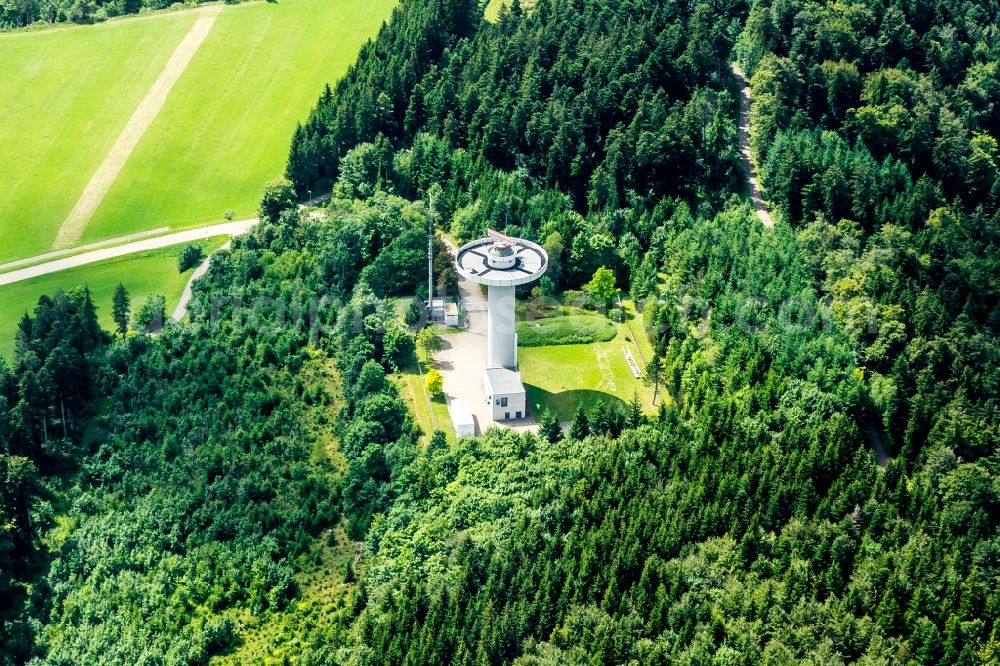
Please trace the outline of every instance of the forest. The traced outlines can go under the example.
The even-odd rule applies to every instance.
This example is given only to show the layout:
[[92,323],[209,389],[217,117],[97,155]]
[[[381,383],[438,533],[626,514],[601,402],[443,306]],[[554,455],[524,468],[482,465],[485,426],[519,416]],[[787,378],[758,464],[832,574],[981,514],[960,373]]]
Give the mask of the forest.
[[[994,3],[878,1],[866,4],[793,0],[646,3],[602,0],[539,0],[529,12],[515,2],[491,24],[472,0],[405,1],[343,79],[319,93],[316,106],[292,137],[285,181],[265,188],[259,226],[216,255],[195,291],[190,322],[152,334],[101,332],[87,291],[44,297],[19,326],[15,357],[0,365],[2,657],[7,664],[148,663],[447,664],[1000,664],[1000,367],[998,290],[1000,85],[1000,11]],[[643,306],[666,398],[655,415],[603,405],[576,415],[567,433],[547,426],[537,435],[498,430],[456,442],[418,429],[392,377],[414,354],[415,340],[391,297],[423,292],[427,221],[463,240],[491,227],[543,240],[552,266],[539,288],[550,296],[579,288],[603,265]],[[740,164],[733,60],[749,75],[751,151],[777,223],[765,229],[748,203]],[[327,548],[343,554],[316,612],[305,576]],[[335,198],[320,215],[300,215],[294,197],[329,189]],[[262,643],[256,629],[284,628]],[[454,280],[439,262],[439,284]]]

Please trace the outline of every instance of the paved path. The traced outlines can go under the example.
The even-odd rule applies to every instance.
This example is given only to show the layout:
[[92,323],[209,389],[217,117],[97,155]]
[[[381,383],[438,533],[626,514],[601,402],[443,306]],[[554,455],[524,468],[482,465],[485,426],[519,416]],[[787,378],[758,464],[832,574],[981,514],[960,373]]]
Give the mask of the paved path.
[[[245,233],[259,222],[258,218],[223,223],[176,232],[137,242],[131,241],[169,230],[165,227],[108,240],[34,256],[0,265],[0,285],[9,284],[51,273],[125,255],[221,235],[237,236]],[[331,194],[324,194],[298,204],[300,210],[331,199]],[[7,269],[26,264],[37,264],[21,270],[2,272]],[[48,259],[63,256],[71,253],[79,253],[63,259],[47,261]],[[84,251],[91,248],[95,251]]]
[[24,268],[0,274],[0,285],[10,284],[40,276],[134,253],[157,249],[217,236],[227,235],[232,236],[243,234],[258,223],[257,219],[230,222],[177,232],[86,252]]
[[732,72],[740,88],[740,104],[739,137],[743,168],[754,207],[761,222],[768,228],[773,228],[773,220],[763,197],[759,181],[753,163],[749,145],[749,123],[751,96],[749,83],[739,66],[735,62],[732,66]]
[[118,176],[132,152],[161,109],[169,93],[209,33],[222,8],[222,4],[202,7],[199,16],[187,34],[177,47],[159,76],[131,116],[110,150],[91,178],[78,201],[58,231],[53,248],[65,248],[79,240],[94,213]]
[[97,248],[127,243],[133,240],[163,234],[170,231],[170,227],[161,227],[156,229],[149,230],[79,246],[54,251],[5,263],[0,265],[0,273],[25,265],[41,263],[69,254],[78,253]]
[[[444,348],[435,355],[435,364],[444,378],[444,393],[448,404],[454,399],[465,399],[477,424],[476,432],[481,435],[493,422],[491,412],[483,397],[482,375],[485,368],[486,350],[487,314],[484,310],[467,312],[468,326],[464,332],[440,335]],[[459,276],[459,295],[465,302],[481,302],[486,300],[480,285]],[[448,239],[442,239],[453,256],[457,249]]]

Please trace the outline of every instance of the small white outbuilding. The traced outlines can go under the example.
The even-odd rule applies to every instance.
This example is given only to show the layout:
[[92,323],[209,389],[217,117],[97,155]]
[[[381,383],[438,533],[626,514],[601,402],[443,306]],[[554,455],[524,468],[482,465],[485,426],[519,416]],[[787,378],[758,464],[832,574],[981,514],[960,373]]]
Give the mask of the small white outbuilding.
[[491,405],[491,411],[494,421],[499,421],[526,418],[526,395],[520,372],[506,368],[487,368],[484,372],[484,398],[487,404]]
[[464,400],[456,399],[451,401],[448,407],[455,432],[458,437],[471,436],[475,436],[475,421],[468,403]]

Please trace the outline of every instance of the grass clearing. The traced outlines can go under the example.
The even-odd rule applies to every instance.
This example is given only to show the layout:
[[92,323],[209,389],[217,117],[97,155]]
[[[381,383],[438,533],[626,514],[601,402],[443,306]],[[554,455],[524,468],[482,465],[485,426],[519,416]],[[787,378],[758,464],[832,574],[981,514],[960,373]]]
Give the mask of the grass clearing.
[[[118,282],[122,282],[129,292],[133,311],[139,308],[148,295],[161,294],[165,296],[168,316],[176,305],[193,269],[182,274],[177,271],[177,259],[187,243],[169,247],[117,258],[47,275],[0,287],[0,356],[11,358],[14,348],[14,338],[18,322],[25,312],[32,312],[40,296],[53,294],[59,289],[69,291],[89,286],[98,309],[99,323],[108,331],[114,327],[111,317],[111,304],[113,292]],[[224,244],[229,237],[217,237],[197,242],[207,254]]]
[[225,8],[84,232],[84,242],[165,224],[180,228],[221,221],[224,210],[233,209],[237,220],[254,217],[263,183],[282,174],[295,124],[303,120],[325,83],[333,84],[354,60],[363,42],[375,34],[396,4],[394,0],[283,0],[279,3],[254,2]]
[[195,21],[196,12],[183,11],[90,26],[0,34],[0,156],[0,263],[49,251],[57,231],[138,104],[162,70],[171,53]]
[[[484,11],[485,18],[491,22],[497,22],[501,9],[506,5],[510,6],[511,0],[489,0]],[[526,11],[531,11],[535,6],[537,0],[521,0],[521,7]]]
[[632,302],[624,301],[623,306],[632,320],[614,325],[617,335],[613,340],[588,344],[571,344],[518,348],[519,364],[526,390],[530,410],[538,416],[545,407],[554,413],[562,421],[570,421],[580,403],[588,410],[601,400],[618,404],[624,407],[637,393],[646,413],[655,413],[657,406],[652,403],[652,388],[642,380],[634,377],[625,357],[624,348],[629,347],[640,366],[651,357],[652,350],[643,327],[641,316],[636,315]]
[[425,442],[436,429],[443,431],[449,442],[457,440],[445,399],[443,395],[439,395],[432,398],[428,395],[424,387],[424,379],[421,373],[421,369],[426,373],[422,366],[418,367],[418,361],[414,360],[395,376],[395,380],[410,412],[426,435],[422,438]]

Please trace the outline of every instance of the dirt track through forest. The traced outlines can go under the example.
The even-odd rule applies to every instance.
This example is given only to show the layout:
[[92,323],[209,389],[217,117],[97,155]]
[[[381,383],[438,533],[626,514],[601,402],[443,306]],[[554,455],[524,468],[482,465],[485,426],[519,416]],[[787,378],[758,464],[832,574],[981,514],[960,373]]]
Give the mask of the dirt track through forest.
[[103,161],[93,175],[76,204],[58,231],[53,249],[65,248],[79,240],[96,210],[123,168],[129,157],[161,109],[170,91],[208,35],[218,15],[222,9],[222,5],[212,5],[200,9],[198,18],[173,53],[159,76],[135,110]]
[[761,222],[768,228],[773,228],[773,221],[762,193],[758,177],[753,164],[749,142],[749,122],[751,99],[751,93],[749,83],[738,65],[732,64],[732,72],[740,88],[739,138],[743,169],[755,210]]

